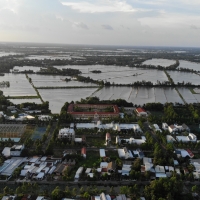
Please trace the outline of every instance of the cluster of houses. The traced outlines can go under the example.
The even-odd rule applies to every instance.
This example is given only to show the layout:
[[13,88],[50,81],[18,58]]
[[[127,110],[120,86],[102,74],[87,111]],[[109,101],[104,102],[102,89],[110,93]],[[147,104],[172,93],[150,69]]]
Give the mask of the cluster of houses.
[[92,129],[96,128],[100,130],[103,129],[111,129],[116,131],[129,130],[134,130],[136,132],[141,132],[142,134],[142,131],[139,125],[137,124],[124,124],[114,123],[112,122],[108,124],[102,124],[101,121],[97,121],[96,123],[75,123],[77,124],[72,123],[70,124],[70,128],[85,129]]
[[179,125],[176,124],[168,126],[168,124],[166,123],[162,123],[162,128],[163,130],[167,130],[171,133],[177,134],[176,133],[185,131],[190,132],[190,128],[185,124]]
[[[98,196],[93,196],[92,195],[91,200],[131,200],[131,198],[127,198],[126,195],[122,194],[115,195],[111,195],[103,193],[102,193]],[[145,200],[145,198],[143,197],[141,197],[140,200]]]
[[47,157],[37,157],[38,156],[34,157],[28,158],[27,157],[25,165],[21,171],[20,176],[20,177],[24,177],[27,179],[38,180],[42,180],[46,177],[44,176],[51,175],[56,169],[56,167],[59,162],[61,162],[60,160],[54,159]]
[[[15,106],[7,106],[7,110],[10,111],[11,115],[12,114],[14,115],[10,116],[6,115],[3,111],[0,111],[0,118],[3,117],[8,120],[13,121],[20,121],[29,120],[33,120],[36,118],[30,114],[37,114],[39,120],[42,121],[48,121],[53,118],[51,117],[53,116],[48,115],[44,115],[40,114],[43,112],[40,110],[31,110],[31,107],[27,106],[29,107],[22,108],[22,112],[20,114],[19,111],[19,109]],[[18,115],[17,116],[14,114],[18,113],[19,113]]]

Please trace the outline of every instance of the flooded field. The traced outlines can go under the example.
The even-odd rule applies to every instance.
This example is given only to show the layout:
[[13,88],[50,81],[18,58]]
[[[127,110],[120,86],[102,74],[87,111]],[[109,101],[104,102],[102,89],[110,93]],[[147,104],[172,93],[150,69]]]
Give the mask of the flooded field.
[[31,103],[41,104],[42,103],[40,99],[39,98],[37,99],[9,99],[9,101],[15,104],[19,104],[28,102]]
[[[112,66],[90,65],[82,66],[74,65],[76,66],[54,66],[57,68],[69,68],[78,69],[82,72],[82,76],[88,77],[88,76],[95,80],[99,80],[108,81],[112,83],[121,84],[131,84],[137,81],[143,81],[141,80],[150,81],[154,83],[154,85],[158,81],[162,82],[163,81],[168,81],[168,80],[164,72],[159,70],[155,70],[141,69],[131,67],[113,66]],[[94,70],[100,70],[102,73],[97,74],[90,72]]]
[[0,57],[12,55],[21,55],[21,53],[9,52],[0,52]]
[[195,97],[188,88],[178,88],[178,89],[180,93],[183,97],[185,101],[189,104],[190,103],[198,103],[197,99]]
[[72,81],[66,82],[65,79],[71,77],[63,76],[59,76],[45,75],[29,74],[28,76],[31,78],[33,83],[35,87],[59,87],[76,86],[96,86],[96,84],[89,83],[85,83],[76,81]]
[[96,96],[100,98],[100,100],[105,100],[120,99],[118,98],[124,99],[129,102],[131,102],[135,104],[142,105],[149,102],[157,102],[164,103],[168,102],[177,103],[183,103],[182,99],[180,97],[177,92],[174,88],[154,88],[136,87],[106,87],[101,90],[93,94],[93,96]]
[[60,60],[65,59],[69,60],[72,58],[68,55],[61,55],[55,54],[57,55],[32,55],[25,57],[25,59],[36,60],[40,60],[49,59],[53,60],[58,59],[62,59]]
[[150,65],[158,66],[159,65],[163,67],[167,67],[176,63],[176,61],[175,60],[163,59],[150,59],[152,60],[147,60],[141,64]]
[[52,113],[60,113],[61,108],[64,104],[65,102],[78,101],[82,99],[80,98],[85,98],[91,95],[92,95],[92,93],[96,91],[96,88],[82,88],[80,89],[40,89],[38,90],[41,96],[44,101],[49,101],[49,106]]
[[5,96],[37,96],[36,92],[35,91],[27,79],[25,75],[26,74],[16,74],[8,73],[10,74],[5,74],[5,75],[0,77],[0,80],[3,81],[9,81],[10,83],[10,87],[6,87],[0,88],[0,90],[2,90]]
[[195,70],[200,71],[200,63],[191,62],[183,60],[178,61],[180,62],[180,64],[178,68],[178,69],[181,68],[186,68]]
[[30,66],[22,66],[24,67],[19,66],[15,66],[13,69],[12,71],[11,69],[11,72],[15,70],[18,70],[19,72],[27,70],[28,71],[29,70],[33,70],[31,71],[36,72],[40,71],[40,67]]
[[175,71],[167,71],[173,80],[175,84],[184,82],[185,83],[189,82],[194,84],[195,85],[199,85],[200,83],[200,76],[196,74],[192,73],[183,72]]

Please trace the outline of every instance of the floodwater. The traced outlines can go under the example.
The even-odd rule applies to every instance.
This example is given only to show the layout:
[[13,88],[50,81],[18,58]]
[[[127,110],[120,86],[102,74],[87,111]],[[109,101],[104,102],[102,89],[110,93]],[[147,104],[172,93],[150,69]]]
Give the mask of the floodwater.
[[3,81],[9,81],[10,83],[10,87],[6,87],[0,88],[0,90],[2,90],[4,95],[7,96],[37,96],[37,95],[34,89],[27,79],[25,75],[26,74],[16,74],[8,73],[10,74],[5,74],[5,75],[0,77],[0,80]]
[[25,59],[36,60],[40,60],[49,59],[54,60],[59,59],[64,60],[62,59],[66,60],[70,60],[72,58],[68,55],[61,55],[55,54],[57,55],[32,55],[25,57]]
[[23,55],[21,53],[9,52],[0,52],[0,57],[12,55]]
[[49,107],[52,113],[60,113],[60,111],[65,102],[78,101],[82,99],[80,98],[85,98],[91,95],[98,89],[96,88],[83,88],[79,89],[40,89],[38,90],[41,96],[44,101],[49,101]]
[[188,88],[178,88],[178,89],[180,93],[183,97],[186,102],[189,103],[198,103],[197,99],[195,97]]
[[[79,65],[72,66],[69,65],[65,66],[54,66],[57,68],[69,68],[78,69],[82,72],[82,76],[88,77],[88,76],[95,80],[103,80],[104,82],[108,81],[107,82],[119,84],[131,84],[137,81],[143,81],[141,80],[150,81],[154,83],[154,85],[158,81],[162,82],[164,81],[168,81],[167,77],[164,72],[159,70],[141,69],[125,66],[127,67],[115,66],[109,66],[95,65],[77,66]],[[90,72],[93,70],[100,70],[102,73],[97,74]]]
[[40,67],[30,66],[22,66],[24,67],[19,66],[15,66],[13,69],[12,71],[11,69],[11,73],[13,70],[18,70],[19,72],[27,70],[32,70],[34,72],[39,72],[40,71]]
[[142,63],[143,64],[147,65],[151,65],[158,66],[159,65],[163,67],[167,67],[176,63],[176,61],[175,60],[163,59],[150,59],[152,60],[147,60]]
[[178,69],[181,68],[186,68],[195,70],[200,71],[200,63],[190,62],[191,61],[180,60],[180,62],[179,60],[180,64],[178,68]]
[[92,95],[100,98],[100,100],[104,100],[123,99],[134,104],[142,105],[146,103],[153,102],[157,102],[164,103],[168,102],[177,103],[183,103],[182,99],[180,97],[177,92],[174,88],[158,88],[138,87],[118,87],[114,86],[112,87],[104,87],[102,90],[98,91]]
[[185,72],[175,71],[167,71],[176,84],[179,82],[180,83],[184,82],[185,83],[189,82],[194,84],[195,85],[199,85],[200,83],[200,76],[196,74],[192,73]]
[[67,78],[71,78],[68,76],[59,76],[45,75],[29,74],[28,76],[31,78],[33,83],[35,87],[59,87],[76,86],[98,86],[95,84],[89,83],[85,83],[76,81],[72,81],[66,82],[65,79]]
[[9,101],[15,104],[19,104],[28,102],[31,103],[41,104],[41,100],[39,98],[37,99],[9,99]]

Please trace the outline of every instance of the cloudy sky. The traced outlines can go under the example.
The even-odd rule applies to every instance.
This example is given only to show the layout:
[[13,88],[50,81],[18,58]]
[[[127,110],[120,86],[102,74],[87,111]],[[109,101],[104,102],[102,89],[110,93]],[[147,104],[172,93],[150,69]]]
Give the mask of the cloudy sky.
[[8,41],[13,42],[31,42],[54,43],[79,44],[121,45],[138,46],[193,46],[200,47],[200,0],[111,0],[0,0],[0,42]]

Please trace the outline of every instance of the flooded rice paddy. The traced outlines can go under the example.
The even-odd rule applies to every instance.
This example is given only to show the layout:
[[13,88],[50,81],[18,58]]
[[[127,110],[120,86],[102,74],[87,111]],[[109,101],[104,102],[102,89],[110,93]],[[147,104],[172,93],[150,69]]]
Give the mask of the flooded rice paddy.
[[80,98],[85,98],[92,95],[97,89],[98,88],[83,88],[79,89],[40,89],[38,90],[41,96],[44,101],[49,101],[49,106],[52,113],[60,113],[60,111],[65,102],[78,101],[82,99]]
[[72,81],[66,82],[65,79],[68,78],[68,79],[71,77],[63,76],[59,76],[45,75],[29,74],[28,76],[31,78],[33,83],[35,87],[63,87],[80,86],[96,86],[96,84],[89,83],[85,83],[76,81]]
[[125,99],[126,101],[131,102],[135,104],[142,105],[146,103],[153,102],[157,102],[164,103],[168,102],[177,103],[183,103],[183,102],[176,90],[173,88],[157,88],[137,87],[104,87],[103,89],[93,94],[93,96],[96,96],[100,98],[100,100],[107,100],[120,99]]
[[0,88],[0,90],[2,90],[5,96],[37,96],[37,95],[34,89],[27,79],[25,75],[26,74],[14,74],[8,73],[10,74],[5,74],[5,75],[0,77],[0,80],[3,81],[9,81],[10,83],[10,87],[6,87]]
[[147,60],[144,62],[142,63],[146,65],[151,65],[158,66],[167,67],[176,63],[176,61],[175,60],[163,59],[150,59],[152,60]]
[[178,69],[181,68],[194,69],[192,70],[200,71],[200,63],[191,62],[183,60],[180,60],[179,62],[180,64],[178,68]]
[[199,85],[200,83],[200,75],[199,75],[192,73],[185,72],[175,71],[167,71],[173,80],[175,84],[184,82],[185,83],[189,82],[194,84],[195,85]]
[[10,101],[11,102],[15,104],[19,104],[28,102],[31,103],[41,104],[42,103],[40,99],[39,98],[37,99],[9,99]]
[[[70,77],[64,76],[51,76],[32,74],[27,74],[31,79],[35,87],[58,87],[57,89],[38,89],[39,92],[44,101],[49,101],[50,107],[52,113],[59,113],[61,108],[65,102],[77,101],[90,96],[96,96],[100,98],[100,100],[112,100],[121,98],[138,105],[142,105],[149,102],[157,102],[164,103],[168,102],[177,103],[184,103],[182,99],[175,88],[147,87],[135,87],[119,86],[105,87],[97,92],[97,88],[87,88],[88,86],[96,86],[95,84],[78,82],[79,81],[71,81],[67,82],[63,80]],[[82,76],[88,77],[88,76],[96,80],[110,81],[110,83],[121,84],[131,84],[135,82],[144,80],[153,82],[155,84],[159,81],[168,81],[166,74],[160,70],[140,69],[136,68],[115,66],[89,65],[84,66],[74,65],[69,65],[65,66],[54,66],[57,68],[71,68],[78,69],[82,72]],[[0,77],[1,81],[10,81],[10,87],[6,88],[0,88],[4,93],[5,96],[38,96],[24,74],[18,74],[10,73]],[[192,73],[188,73],[176,71],[167,71],[175,83],[182,82],[191,82],[194,84],[199,85],[200,81],[199,75]],[[187,103],[195,103],[200,102],[200,94],[194,94],[187,88],[176,88]],[[10,101],[16,104],[27,102],[41,103],[40,99],[11,99]],[[40,67],[33,67],[29,66],[19,67],[16,66],[15,69],[19,69],[19,71],[32,70],[35,72],[39,71]],[[60,89],[59,87],[80,87],[78,86],[87,87],[83,88]],[[101,70],[102,73],[98,74],[92,73],[91,70]],[[172,63],[167,62],[166,66]]]

